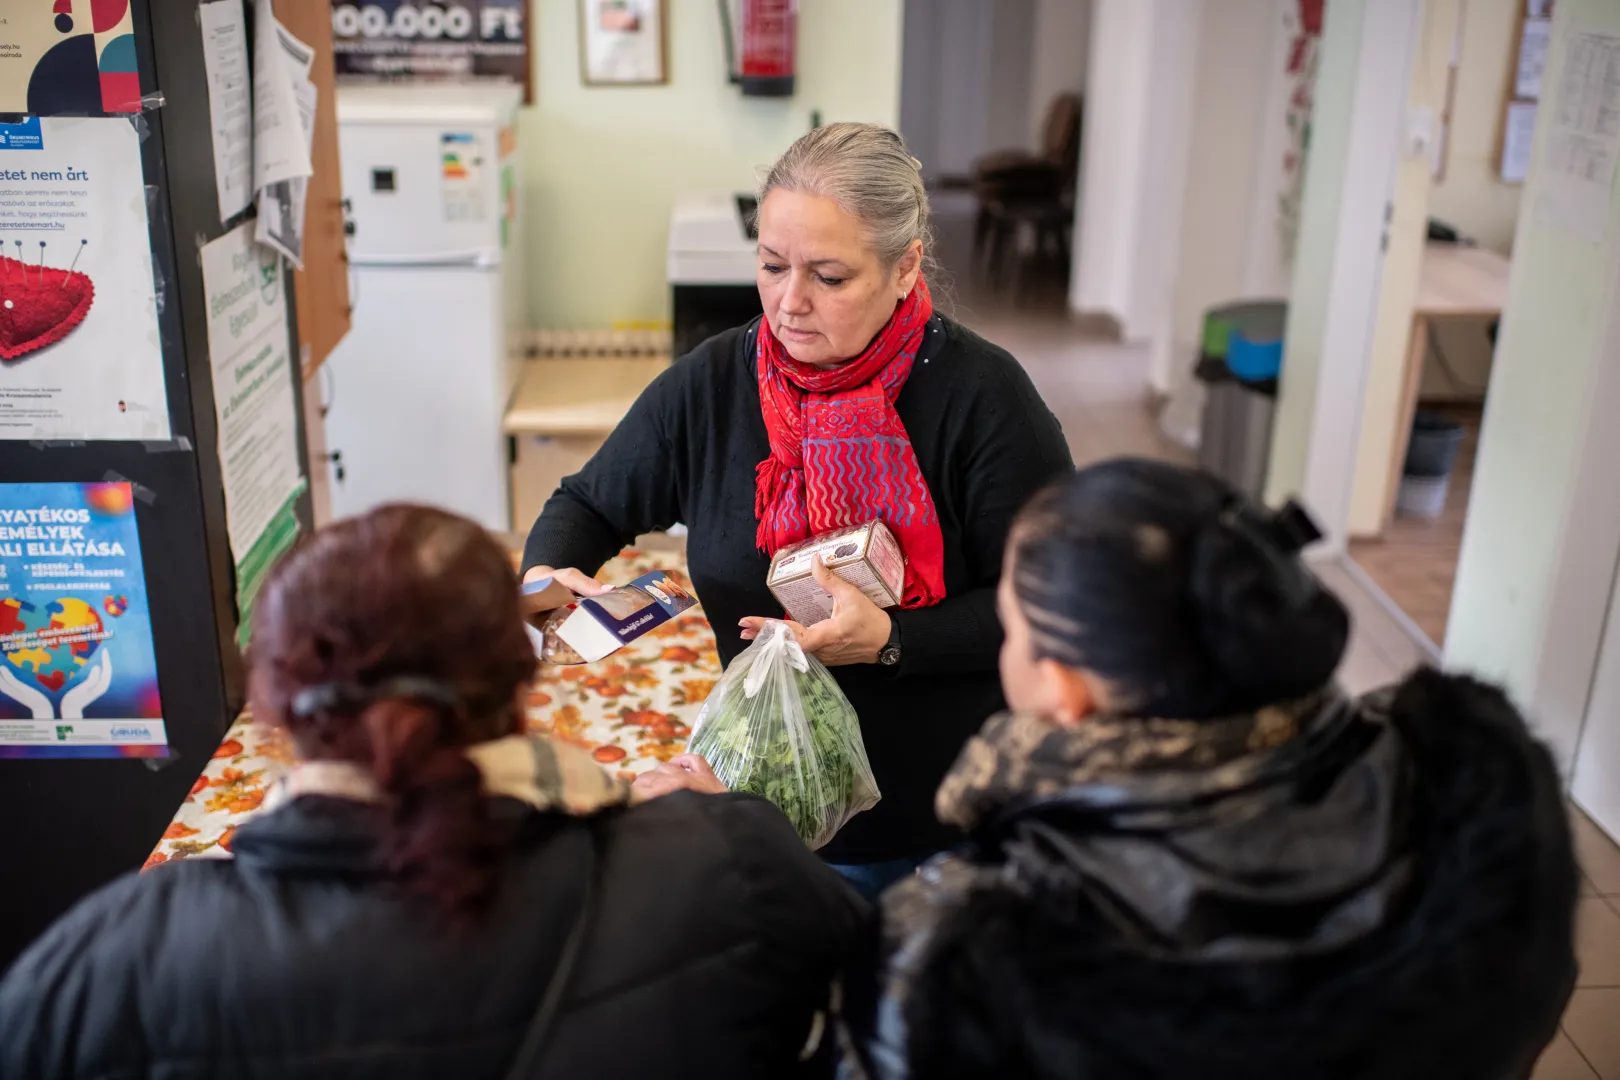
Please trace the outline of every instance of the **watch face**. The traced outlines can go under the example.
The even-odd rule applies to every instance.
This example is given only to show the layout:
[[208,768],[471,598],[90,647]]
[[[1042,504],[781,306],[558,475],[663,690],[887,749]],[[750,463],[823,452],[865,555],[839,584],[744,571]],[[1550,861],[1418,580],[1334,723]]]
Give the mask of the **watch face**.
[[884,648],[880,654],[879,660],[880,664],[887,666],[894,666],[900,661],[900,649],[896,646],[891,645]]

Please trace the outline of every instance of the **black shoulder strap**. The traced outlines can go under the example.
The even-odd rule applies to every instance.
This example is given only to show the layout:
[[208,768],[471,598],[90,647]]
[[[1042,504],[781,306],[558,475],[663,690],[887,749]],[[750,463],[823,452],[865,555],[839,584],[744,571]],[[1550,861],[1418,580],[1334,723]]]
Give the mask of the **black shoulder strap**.
[[579,960],[590,926],[598,889],[600,865],[596,830],[592,819],[583,820],[586,843],[586,874],[581,906],[563,946],[556,966],[546,987],[537,1010],[528,1027],[507,1076],[508,1080],[528,1080],[536,1074],[547,1046],[547,1038]]

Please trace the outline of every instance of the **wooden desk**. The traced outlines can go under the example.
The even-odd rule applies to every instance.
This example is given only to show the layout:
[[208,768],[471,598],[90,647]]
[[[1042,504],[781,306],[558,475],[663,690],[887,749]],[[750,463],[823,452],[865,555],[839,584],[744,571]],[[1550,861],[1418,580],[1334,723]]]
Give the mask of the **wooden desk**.
[[505,417],[504,430],[511,435],[605,435],[612,431],[644,389],[670,364],[667,356],[604,356],[528,360]]
[[1491,319],[1499,317],[1506,303],[1510,270],[1509,260],[1500,254],[1476,247],[1431,243],[1425,248],[1414,306],[1402,382],[1402,394],[1394,432],[1383,520],[1385,529],[1392,521],[1418,400],[1427,350],[1431,321],[1445,319]]
[[644,389],[670,364],[667,356],[598,356],[529,360],[526,364],[502,427],[516,442],[511,474],[511,500],[514,532],[525,535],[546,500],[563,478],[581,469],[629,410]]

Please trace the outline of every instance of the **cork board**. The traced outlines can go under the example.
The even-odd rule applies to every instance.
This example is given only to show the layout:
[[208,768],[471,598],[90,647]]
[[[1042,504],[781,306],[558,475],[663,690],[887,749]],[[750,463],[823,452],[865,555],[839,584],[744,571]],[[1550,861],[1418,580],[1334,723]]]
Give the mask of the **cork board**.
[[333,48],[330,5],[309,0],[273,0],[275,15],[293,34],[316,51],[310,77],[317,87],[318,101],[311,157],[313,173],[308,185],[304,245],[305,267],[293,275],[303,377],[309,380],[350,327],[350,302],[335,105]]

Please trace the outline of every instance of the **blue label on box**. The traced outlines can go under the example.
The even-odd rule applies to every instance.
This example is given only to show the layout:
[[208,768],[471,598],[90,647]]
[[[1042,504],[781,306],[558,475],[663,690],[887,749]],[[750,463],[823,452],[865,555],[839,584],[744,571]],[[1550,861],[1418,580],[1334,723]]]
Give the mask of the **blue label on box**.
[[598,599],[582,599],[579,604],[588,610],[598,623],[612,632],[619,641],[625,642],[636,638],[695,606],[698,602],[686,589],[660,570],[634,579],[628,586],[647,595],[653,602],[652,606],[618,617]]

